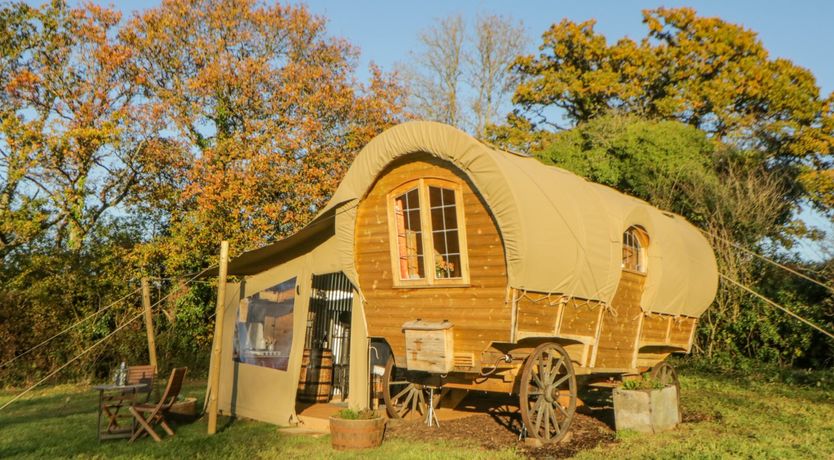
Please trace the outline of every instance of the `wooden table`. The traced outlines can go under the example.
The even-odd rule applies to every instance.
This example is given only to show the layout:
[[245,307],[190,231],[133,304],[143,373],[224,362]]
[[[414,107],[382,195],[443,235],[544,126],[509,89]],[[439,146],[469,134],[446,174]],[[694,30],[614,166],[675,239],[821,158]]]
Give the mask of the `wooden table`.
[[[118,392],[124,394],[136,394],[141,390],[147,388],[147,384],[130,384],[124,385],[106,384],[92,386],[99,392],[97,433],[99,442],[104,439],[125,438],[131,437],[133,429],[133,422],[130,428],[124,428],[115,431],[111,430],[116,414],[109,416],[106,429],[102,431],[102,414],[104,411],[104,407],[107,403],[104,399],[105,392]],[[116,413],[118,412],[118,408],[116,408]]]

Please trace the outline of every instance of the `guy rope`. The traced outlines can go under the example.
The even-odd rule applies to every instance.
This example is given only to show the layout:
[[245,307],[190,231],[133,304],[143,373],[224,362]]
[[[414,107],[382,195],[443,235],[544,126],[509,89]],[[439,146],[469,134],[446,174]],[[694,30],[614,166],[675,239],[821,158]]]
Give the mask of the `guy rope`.
[[[778,309],[818,331],[830,338],[834,339],[834,333],[826,330],[820,326],[759,293],[751,288],[728,276],[723,273],[719,273],[720,277],[735,286],[745,291],[769,305]],[[701,230],[705,235],[722,241],[743,252],[753,256],[774,266],[834,293],[834,288],[822,282],[804,274],[783,264],[757,253],[734,242],[703,230]]]
[[[88,347],[59,367],[9,400],[0,407],[0,411],[4,409],[76,361],[106,341],[118,332],[146,314],[144,310],[129,319],[111,332]],[[4,366],[50,341],[87,320],[123,301],[141,290],[141,288],[135,290],[123,297],[77,322],[41,343],[18,355],[3,364]],[[173,290],[152,304],[150,308],[155,308],[178,290]],[[183,284],[183,286],[188,285],[198,277],[202,272],[198,272]]]

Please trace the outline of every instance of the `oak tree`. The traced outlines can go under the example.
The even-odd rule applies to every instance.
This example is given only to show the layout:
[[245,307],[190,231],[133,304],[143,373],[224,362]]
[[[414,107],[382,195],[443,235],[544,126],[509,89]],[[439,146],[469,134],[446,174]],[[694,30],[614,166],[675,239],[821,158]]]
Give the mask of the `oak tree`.
[[[830,209],[834,202],[832,190],[832,154],[834,150],[834,116],[831,109],[834,96],[822,97],[812,72],[785,59],[771,57],[754,31],[716,18],[700,17],[690,8],[660,8],[644,11],[643,20],[649,30],[640,42],[625,38],[610,44],[595,28],[594,20],[577,23],[565,19],[543,33],[539,54],[522,56],[515,61],[514,67],[521,81],[512,97],[517,109],[507,118],[507,124],[491,131],[494,141],[536,151],[549,141],[550,133],[591,119],[613,110],[653,118],[677,120],[699,128],[715,139],[744,150],[761,152],[767,160],[791,167],[817,203]],[[558,120],[559,112],[568,123]]]
[[230,238],[237,251],[279,239],[302,227],[325,204],[358,152],[372,137],[397,120],[403,94],[393,77],[371,66],[369,83],[360,84],[355,73],[357,50],[346,41],[328,36],[325,19],[310,13],[305,6],[271,4],[250,0],[169,0],[132,18],[120,36],[133,52],[132,64],[142,79],[144,93],[154,106],[154,112],[171,127],[171,137],[185,145],[195,158],[187,173],[180,211],[173,218],[166,253],[183,255],[212,251],[221,238]]
[[[5,41],[0,64],[0,154],[5,169],[2,200],[3,228],[1,240],[9,247],[23,233],[32,237],[50,228],[56,244],[77,251],[82,249],[89,234],[118,207],[148,178],[148,167],[159,159],[157,131],[162,128],[153,122],[139,102],[137,75],[130,71],[131,50],[116,39],[115,32],[120,20],[119,12],[90,4],[73,9],[62,1],[56,0],[39,8],[19,3],[3,7]],[[31,219],[12,233],[7,227],[19,225],[21,217]]]

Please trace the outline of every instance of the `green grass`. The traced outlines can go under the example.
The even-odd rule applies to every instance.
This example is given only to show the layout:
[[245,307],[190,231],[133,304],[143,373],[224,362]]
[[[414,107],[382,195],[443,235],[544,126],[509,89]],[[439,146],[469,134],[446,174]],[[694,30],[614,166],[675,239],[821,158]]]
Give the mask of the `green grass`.
[[[135,458],[188,458],[261,459],[376,458],[380,459],[515,458],[511,451],[496,453],[477,448],[436,442],[421,443],[398,441],[385,442],[382,447],[370,452],[355,453],[334,451],[330,446],[329,436],[317,437],[283,434],[273,425],[251,421],[220,418],[218,425],[221,431],[215,436],[207,437],[205,418],[192,423],[175,426],[176,435],[157,444],[147,437],[131,445],[124,440],[108,440],[99,444],[96,439],[97,406],[97,393],[81,386],[61,385],[37,391],[0,412],[0,458],[98,458],[102,459]],[[204,394],[204,384],[195,382],[184,386],[183,395],[197,397],[201,402]],[[14,395],[15,391],[2,391],[0,395],[0,406]]]
[[608,458],[658,459],[713,458],[834,459],[834,384],[829,375],[821,374],[824,384],[817,379],[813,385],[788,384],[773,377],[772,373],[751,372],[747,373],[729,372],[717,375],[694,369],[682,369],[680,373],[682,392],[682,404],[685,415],[704,417],[704,421],[683,424],[673,431],[654,435],[649,435],[630,432],[618,433],[616,444],[581,453],[577,458],[585,459]]
[[[96,393],[84,387],[61,385],[37,391],[0,412],[0,458],[242,458],[247,460],[265,458],[363,458],[379,459],[518,458],[511,449],[500,452],[486,451],[477,447],[429,440],[422,442],[388,440],[376,451],[353,453],[336,452],[330,448],[329,437],[294,436],[285,434],[272,425],[249,421],[220,419],[221,433],[208,438],[204,419],[175,427],[178,435],[157,444],[146,438],[132,445],[120,440],[105,441],[100,444],[96,441]],[[752,374],[711,374],[702,369],[690,368],[681,370],[683,391],[682,400],[685,413],[704,420],[694,423],[685,423],[672,432],[655,435],[619,433],[617,442],[580,453],[579,459],[638,458],[834,458],[834,389],[828,379],[819,384],[786,383],[782,380],[762,378]],[[195,382],[185,386],[184,394],[202,399],[203,385]],[[4,391],[0,393],[0,405],[16,392]]]

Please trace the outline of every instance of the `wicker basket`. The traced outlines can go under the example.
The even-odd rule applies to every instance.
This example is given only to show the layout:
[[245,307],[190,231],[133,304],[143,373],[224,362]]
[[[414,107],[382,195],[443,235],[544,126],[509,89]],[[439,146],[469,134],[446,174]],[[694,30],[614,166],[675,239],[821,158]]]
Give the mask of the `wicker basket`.
[[188,417],[192,417],[196,416],[197,412],[196,398],[190,397],[179,401],[176,401],[171,407],[168,412],[175,415],[179,416]]
[[386,419],[381,417],[370,419],[351,420],[330,416],[330,426],[332,447],[337,450],[362,449],[374,448],[380,446],[382,442],[386,423]]

